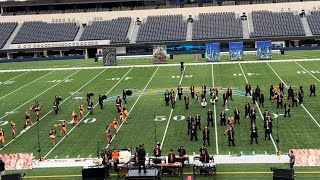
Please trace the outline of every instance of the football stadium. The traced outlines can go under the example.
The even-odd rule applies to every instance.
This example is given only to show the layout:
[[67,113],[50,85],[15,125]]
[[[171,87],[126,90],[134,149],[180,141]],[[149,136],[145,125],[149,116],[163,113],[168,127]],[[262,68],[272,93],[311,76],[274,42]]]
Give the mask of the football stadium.
[[320,59],[320,1],[294,0],[72,0],[0,0],[1,13],[0,28],[0,179],[18,180],[25,179],[63,179],[67,180],[122,179],[206,180],[221,179],[320,179],[320,115],[319,111]]

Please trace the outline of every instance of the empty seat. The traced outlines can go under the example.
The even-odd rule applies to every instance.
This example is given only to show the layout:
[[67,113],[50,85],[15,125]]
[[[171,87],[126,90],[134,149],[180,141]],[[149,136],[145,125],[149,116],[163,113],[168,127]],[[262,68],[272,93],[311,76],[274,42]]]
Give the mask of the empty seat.
[[3,22],[1,23],[0,24],[0,48],[4,48],[3,47],[15,29],[18,24],[19,23],[13,22]]

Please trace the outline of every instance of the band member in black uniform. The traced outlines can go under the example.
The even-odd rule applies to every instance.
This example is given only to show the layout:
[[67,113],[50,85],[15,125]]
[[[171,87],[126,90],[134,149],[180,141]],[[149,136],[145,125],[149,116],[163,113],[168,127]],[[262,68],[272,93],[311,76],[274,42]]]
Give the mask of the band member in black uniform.
[[228,97],[227,93],[226,91],[223,95],[223,107],[225,107],[227,105],[229,104],[227,103]]
[[123,89],[123,93],[122,98],[125,104],[127,104],[126,98],[127,99],[126,91]]
[[[154,157],[160,157],[161,155],[161,150],[159,146],[157,145],[156,145],[153,151],[154,155],[153,153]],[[160,162],[161,164],[161,159]]]
[[171,88],[169,95],[170,95],[170,99],[173,97],[171,96],[175,96],[175,91],[172,89]]
[[257,99],[256,92],[254,90],[252,93],[252,98],[253,106],[255,104]]
[[255,90],[256,96],[257,99],[261,91],[259,86],[257,86]]
[[229,96],[231,100],[233,100],[232,93],[232,88],[230,86],[227,90],[227,99],[229,99]]
[[172,149],[170,149],[170,152],[168,156],[168,163],[175,163],[176,161],[176,159],[175,154],[174,154]]
[[205,128],[203,130],[203,146],[205,146],[205,142],[207,141],[209,147],[210,145],[210,131],[206,125]]
[[180,157],[182,157],[186,155],[186,151],[182,145],[181,145],[178,150],[179,156]]
[[143,149],[143,145],[139,145],[139,147],[136,153],[136,157],[139,168],[139,172],[138,170],[139,174],[141,171],[141,166],[143,166],[144,173],[147,173],[145,166],[145,159],[146,153],[144,147]]
[[288,99],[289,101],[291,97],[293,100],[294,96],[294,89],[293,91],[292,86],[289,86],[288,91]]
[[200,161],[203,163],[209,163],[210,158],[208,152],[204,146],[202,148],[201,147],[199,151],[200,153]]
[[211,109],[209,109],[207,113],[207,124],[208,128],[211,122],[212,127],[214,127],[213,120],[213,113]]
[[190,141],[194,140],[193,139],[194,137],[196,141],[198,141],[197,134],[197,126],[194,122],[191,126],[191,134]]
[[236,107],[234,111],[234,118],[235,120],[234,124],[236,124],[237,120],[239,125],[240,123],[240,111],[238,107]]
[[298,97],[299,103],[300,105],[303,101],[304,93],[303,88],[301,85],[298,93]]
[[248,101],[247,104],[246,102],[244,109],[245,107],[245,111],[244,118],[246,118],[249,114],[251,107]]
[[271,85],[269,91],[269,93],[270,97],[269,95],[269,100],[273,99],[274,95],[274,89],[273,85]]
[[177,89],[178,94],[179,98],[180,101],[182,99],[183,91],[182,91],[183,89],[180,84]]
[[186,94],[184,97],[184,98],[186,109],[189,109],[189,96]]
[[169,106],[170,96],[169,92],[168,91],[167,89],[164,94],[166,105],[167,106]]
[[212,85],[209,90],[210,96],[211,98],[213,91],[214,93],[214,87]]
[[201,130],[201,118],[199,114],[198,113],[195,117],[195,121],[197,126],[197,129]]
[[210,101],[212,104],[213,106],[215,103],[218,99],[217,94],[216,96],[216,92],[214,89],[211,94],[211,98]]
[[91,98],[88,103],[88,109],[90,114],[92,115],[93,113],[93,103]]
[[316,96],[315,91],[316,91],[316,87],[314,83],[310,85],[310,95],[309,96],[311,97],[312,93],[315,97]]
[[295,90],[293,93],[294,95],[292,99],[292,106],[293,108],[295,104],[297,108],[298,107],[298,103],[299,99],[298,94]]
[[203,84],[202,87],[202,94],[206,95],[206,85]]
[[103,101],[103,97],[102,99],[101,95],[99,95],[98,100],[99,104],[101,109],[103,109],[104,104]]
[[261,107],[261,105],[264,109],[264,94],[261,92],[260,91],[259,98],[259,107]]
[[251,145],[253,143],[253,139],[255,139],[256,143],[257,145],[258,143],[258,139],[257,141],[258,137],[258,131],[257,133],[258,129],[259,128],[257,128],[255,123],[253,123],[250,129],[251,133],[250,138],[251,136]]
[[256,123],[256,110],[252,107],[250,112],[250,116],[251,124]]
[[172,108],[175,108],[175,104],[176,100],[175,102],[175,96],[173,96],[175,95],[171,96],[171,102]]
[[181,75],[183,73],[184,69],[184,62],[182,61],[180,62],[181,66]]
[[228,145],[229,147],[231,143],[234,147],[235,146],[234,137],[234,130],[232,124],[229,124],[227,129],[224,134],[224,135],[228,134]]
[[284,117],[286,117],[287,113],[289,117],[291,117],[290,112],[290,105],[288,101],[287,101],[285,105],[285,113]]
[[194,94],[195,96],[195,88],[193,84],[192,84],[190,88],[191,96],[192,99],[195,99]]
[[280,93],[284,94],[284,90],[285,86],[283,82],[282,81],[279,85],[279,93]]
[[281,107],[282,109],[283,107],[283,95],[280,93],[277,97],[277,108]]
[[290,159],[289,164],[290,162],[290,169],[293,169],[293,167],[295,163],[295,155],[294,155],[292,150],[291,150],[289,155],[288,155]]
[[265,132],[265,140],[266,140],[268,136],[269,140],[271,140],[272,126],[271,119],[270,118],[266,118],[266,120],[264,124]]
[[116,103],[116,105],[118,113],[122,112],[121,111],[122,101],[120,97],[121,96],[117,96]]
[[187,133],[189,136],[191,129],[191,127],[194,122],[194,119],[191,114],[187,119],[187,123],[188,133]]
[[220,114],[220,120],[221,126],[224,125],[226,125],[226,113],[222,110]]
[[60,107],[59,104],[60,106],[60,98],[57,96],[55,96],[54,105],[53,103],[53,108],[55,112],[56,116],[57,115]]
[[[218,88],[215,88],[216,97],[217,96],[218,97]],[[217,102],[218,98],[216,100]]]
[[251,95],[251,86],[248,82],[245,87],[246,97],[248,93],[250,97]]

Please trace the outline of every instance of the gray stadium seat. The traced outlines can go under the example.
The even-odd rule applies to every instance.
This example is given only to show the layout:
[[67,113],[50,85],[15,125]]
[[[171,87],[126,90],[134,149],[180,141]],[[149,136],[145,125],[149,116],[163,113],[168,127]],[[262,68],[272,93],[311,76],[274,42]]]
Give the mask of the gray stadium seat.
[[3,22],[1,23],[0,24],[0,48],[4,48],[3,47],[6,43],[12,33],[15,29],[18,24],[19,23],[13,22]]
[[307,16],[308,23],[310,28],[313,35],[320,35],[320,11],[312,11],[310,15]]

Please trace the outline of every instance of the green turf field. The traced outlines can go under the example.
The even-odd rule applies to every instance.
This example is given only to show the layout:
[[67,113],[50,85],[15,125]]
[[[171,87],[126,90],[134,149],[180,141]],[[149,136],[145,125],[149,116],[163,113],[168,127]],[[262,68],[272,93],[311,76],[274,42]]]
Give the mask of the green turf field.
[[[319,148],[320,141],[318,137],[320,127],[318,105],[320,101],[317,97],[309,97],[309,84],[314,83],[319,88],[320,76],[320,61],[304,62],[299,62],[228,64],[219,64],[187,65],[185,72],[182,77],[179,66],[167,67],[130,67],[113,69],[45,71],[11,72],[0,73],[0,117],[1,121],[0,125],[6,133],[6,148],[1,148],[0,153],[33,152],[38,158],[37,124],[39,130],[41,150],[41,156],[50,159],[59,158],[96,157],[98,139],[101,140],[100,147],[121,148],[127,147],[134,148],[143,142],[150,156],[156,142],[161,142],[164,155],[168,154],[171,147],[175,152],[180,145],[184,145],[188,154],[197,153],[202,144],[202,137],[199,130],[198,135],[199,141],[191,141],[187,135],[187,124],[185,117],[199,113],[202,118],[202,127],[206,124],[206,113],[210,107],[216,113],[216,128],[210,127],[211,133],[211,145],[208,149],[210,154],[274,154],[277,148],[286,154],[290,148]],[[212,86],[219,88],[219,99],[227,87],[232,87],[234,91],[234,100],[230,102],[227,116],[231,116],[235,107],[239,107],[241,112],[241,125],[235,125],[235,147],[227,147],[227,136],[222,135],[226,128],[220,125],[219,114],[223,108],[221,99],[215,106],[210,104],[205,108],[191,100],[190,109],[186,111],[183,100],[177,100],[175,109],[165,105],[163,93],[165,89],[176,89],[179,84],[184,87],[184,91],[190,95],[189,88],[192,83],[199,88],[205,83],[208,89]],[[272,140],[264,140],[264,131],[260,111],[269,110],[274,115],[284,113],[284,109],[276,109],[276,105],[267,100],[271,83],[276,86],[282,81],[288,85],[292,85],[297,90],[299,85],[303,86],[306,94],[303,105],[291,108],[291,118],[278,117],[280,144],[276,144],[276,120],[274,124]],[[258,84],[264,93],[266,100],[264,108],[255,107],[258,111],[259,144],[250,145],[250,120],[243,117],[245,101],[252,103],[251,97],[244,96],[244,86],[249,81],[253,88]],[[95,106],[94,114],[85,116],[78,128],[68,124],[69,137],[56,137],[57,145],[53,148],[48,131],[63,120],[70,121],[72,110],[78,112],[80,103],[86,105],[86,94],[89,90],[95,93],[93,98]],[[112,144],[108,147],[105,135],[105,127],[111,123],[113,118],[119,116],[115,107],[115,97],[122,94],[122,89],[129,89],[133,90],[133,96],[129,97],[127,107],[131,117],[128,124],[123,124],[117,134],[112,128],[113,137]],[[24,114],[36,99],[44,106],[40,115],[41,119],[35,126],[23,129],[24,121]],[[55,94],[63,97],[61,108],[58,115],[54,115],[52,107]],[[81,62],[70,62],[54,61],[51,67],[72,67]],[[97,104],[98,94],[105,94],[109,97],[105,103],[105,107],[102,111]],[[10,121],[17,122],[17,138],[12,140]],[[9,69],[22,68],[22,65],[15,67],[16,63],[10,64],[0,64],[0,69]],[[40,63],[27,63],[26,68],[49,67]],[[57,132],[60,132],[61,127],[56,127]],[[90,62],[88,66],[97,65]],[[33,112],[31,116],[35,120]]]

